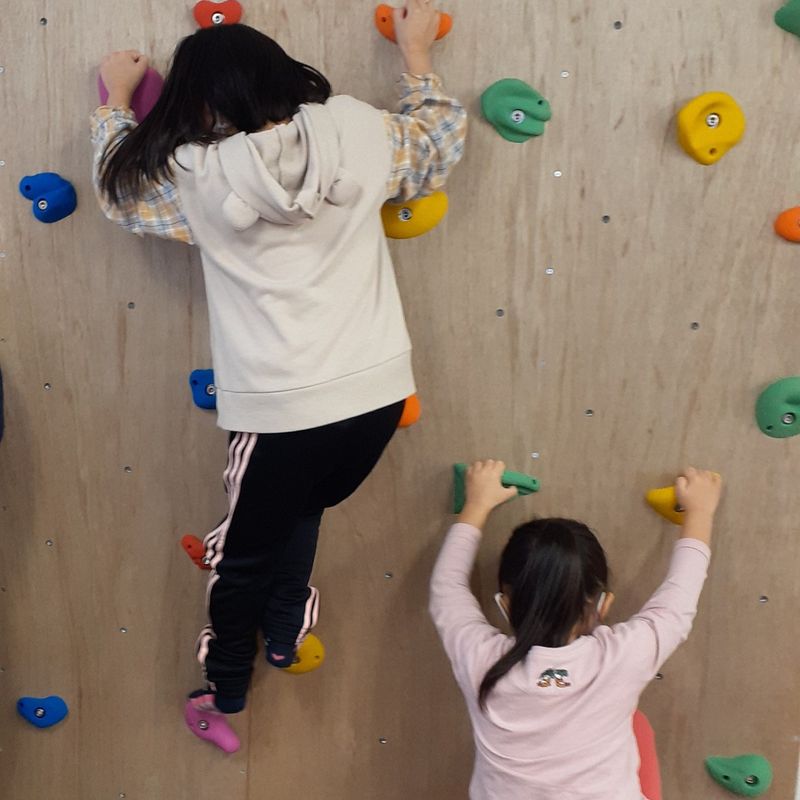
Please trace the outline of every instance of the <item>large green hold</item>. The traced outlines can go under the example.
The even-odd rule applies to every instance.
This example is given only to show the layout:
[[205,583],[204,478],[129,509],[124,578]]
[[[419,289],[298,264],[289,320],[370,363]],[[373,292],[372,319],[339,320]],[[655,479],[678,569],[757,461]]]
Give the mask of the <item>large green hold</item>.
[[[508,488],[513,487],[517,488],[518,496],[528,495],[539,491],[540,487],[539,480],[529,475],[505,470],[501,478],[501,483]],[[456,463],[454,467],[454,513],[458,514],[463,510],[466,500],[466,491],[465,478],[468,466],[463,463]]]
[[735,794],[748,797],[758,797],[767,791],[772,783],[773,773],[769,760],[759,755],[749,754],[731,758],[715,757],[707,758],[705,763],[710,776],[721,786]]
[[768,436],[775,438],[787,438],[800,434],[800,377],[788,377],[775,382],[769,386],[762,392],[757,401],[755,414],[757,423],[762,432]]
[[493,126],[502,137],[509,141],[519,143],[524,142],[532,137],[541,136],[545,131],[545,123],[551,119],[552,115],[550,104],[542,95],[522,80],[507,78],[496,82],[486,89],[481,98],[481,107],[483,115]]
[[800,0],[790,0],[784,6],[777,11],[774,18],[777,25],[788,32],[800,36]]

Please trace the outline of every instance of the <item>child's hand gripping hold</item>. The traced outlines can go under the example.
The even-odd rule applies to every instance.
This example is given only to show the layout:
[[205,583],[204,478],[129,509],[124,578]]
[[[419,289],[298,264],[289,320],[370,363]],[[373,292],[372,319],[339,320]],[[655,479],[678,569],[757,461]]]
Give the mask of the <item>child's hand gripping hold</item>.
[[109,94],[107,105],[114,107],[129,107],[134,93],[142,80],[148,68],[148,60],[146,56],[135,50],[112,52],[103,58],[100,69],[100,74]]
[[489,459],[484,461],[476,461],[468,468],[466,476],[466,503],[458,518],[459,522],[471,525],[479,529],[483,529],[490,513],[496,507],[517,496],[517,489],[513,487],[506,487],[502,485],[502,477],[505,470],[504,462]]

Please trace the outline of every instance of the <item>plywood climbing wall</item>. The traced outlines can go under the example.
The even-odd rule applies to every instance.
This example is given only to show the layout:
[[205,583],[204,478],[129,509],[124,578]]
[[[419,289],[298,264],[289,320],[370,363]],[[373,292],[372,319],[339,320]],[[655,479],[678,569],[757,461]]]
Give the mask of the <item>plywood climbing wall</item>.
[[[668,800],[723,798],[703,773],[705,755],[763,752],[777,773],[770,797],[785,800],[794,794],[800,726],[800,647],[795,614],[800,602],[799,439],[768,440],[753,425],[753,402],[767,382],[799,372],[798,250],[772,235],[772,217],[800,200],[799,107],[800,41],[772,25],[773,1],[620,0],[616,3],[453,0],[456,29],[437,49],[436,62],[447,83],[474,112],[467,156],[450,184],[451,214],[431,235],[392,247],[413,337],[424,419],[398,437],[359,495],[326,517],[315,580],[324,597],[320,633],[330,652],[325,668],[301,679],[258,668],[249,710],[235,721],[246,745],[229,758],[192,738],[181,725],[182,695],[199,683],[192,645],[203,618],[204,577],[177,547],[181,534],[212,528],[223,511],[224,434],[189,401],[187,373],[209,363],[205,301],[196,252],[182,246],[136,240],[103,221],[92,200],[86,117],[95,100],[95,66],[107,49],[143,48],[162,70],[176,41],[195,27],[183,0],[35,0],[5,6],[0,38],[0,361],[6,381],[7,436],[0,447],[0,767],[5,800],[226,797],[243,800],[288,794],[321,800],[465,797],[472,757],[467,717],[426,613],[428,575],[447,522],[450,462],[494,454],[543,480],[542,494],[504,508],[488,530],[475,588],[489,600],[498,551],[511,525],[534,513],[578,516],[596,527],[612,558],[620,617],[633,612],[660,580],[676,532],[641,503],[644,489],[667,482],[687,462],[716,467],[729,481],[712,567],[694,633],[642,699],[656,729]],[[392,104],[399,55],[373,30],[368,0],[245,1],[247,19],[329,74],[337,89],[380,105]],[[686,100],[709,89],[731,92],[745,110],[750,125],[744,142],[713,168],[696,165],[676,146],[673,117]],[[543,139],[512,145],[479,120],[477,100],[484,88],[501,77],[525,78],[551,100],[554,116]],[[46,170],[61,172],[79,189],[78,213],[50,227],[36,222],[15,187],[20,176]],[[57,728],[38,732],[15,716],[15,697],[53,693],[69,701],[71,716]]]

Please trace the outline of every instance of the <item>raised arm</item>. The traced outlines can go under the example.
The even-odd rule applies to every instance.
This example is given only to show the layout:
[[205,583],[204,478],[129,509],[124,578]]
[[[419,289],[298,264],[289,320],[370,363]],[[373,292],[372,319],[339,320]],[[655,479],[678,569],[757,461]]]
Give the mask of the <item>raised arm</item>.
[[94,150],[93,167],[93,183],[100,207],[106,217],[131,232],[141,235],[147,234],[192,244],[193,238],[186,217],[182,212],[176,187],[170,182],[152,182],[144,185],[138,197],[123,196],[112,202],[100,188],[101,171],[107,154],[137,127],[137,121],[130,107],[132,96],[147,67],[147,58],[135,51],[124,51],[106,56],[101,67],[101,74],[109,92],[108,104],[97,109],[91,114],[91,137]]
[[676,480],[677,500],[687,513],[681,536],[675,547],[666,579],[641,610],[628,621],[613,628],[613,647],[619,648],[625,664],[644,682],[648,682],[690,633],[701,592],[707,575],[714,516],[721,496],[721,477],[715,473],[690,468]]
[[430,612],[448,655],[456,668],[468,670],[476,655],[476,646],[496,636],[502,636],[498,630],[489,624],[468,584],[482,536],[482,530],[492,509],[516,495],[516,490],[503,487],[500,481],[505,465],[498,460],[472,464],[467,474],[467,502],[456,523],[451,527],[436,563],[431,580]]
[[438,29],[438,14],[426,0],[407,0],[407,5],[393,11],[397,41],[404,59],[406,71],[401,78],[401,97],[399,113],[385,115],[386,123],[393,150],[392,172],[387,187],[387,198],[405,200],[430,194],[443,187],[450,172],[463,156],[467,125],[467,114],[461,103],[446,92],[439,77],[433,73],[430,50]]

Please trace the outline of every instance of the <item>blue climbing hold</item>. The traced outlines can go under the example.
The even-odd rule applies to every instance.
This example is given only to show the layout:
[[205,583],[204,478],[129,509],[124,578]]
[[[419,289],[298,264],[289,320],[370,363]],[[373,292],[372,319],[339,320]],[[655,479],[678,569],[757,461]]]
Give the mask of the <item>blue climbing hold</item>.
[[17,710],[24,719],[36,727],[41,728],[47,728],[55,725],[62,721],[68,714],[68,707],[65,701],[59,696],[50,696],[45,698],[27,697],[20,698],[17,702]]
[[195,370],[190,374],[189,381],[194,403],[200,408],[208,410],[212,410],[216,409],[216,391],[214,383],[214,373],[212,369]]
[[45,223],[53,223],[63,219],[73,213],[77,206],[77,196],[74,188],[70,182],[55,173],[46,172],[30,176],[26,176],[20,181],[19,190],[22,195],[33,203],[32,208],[35,219]]

